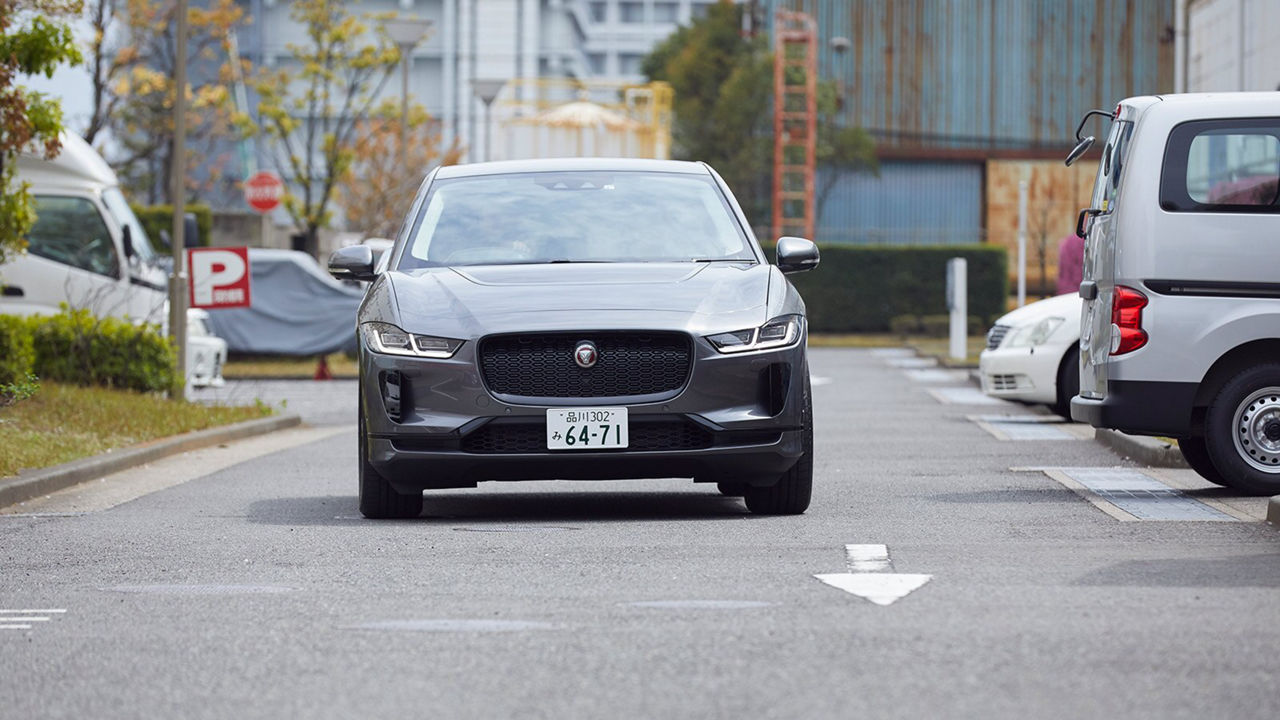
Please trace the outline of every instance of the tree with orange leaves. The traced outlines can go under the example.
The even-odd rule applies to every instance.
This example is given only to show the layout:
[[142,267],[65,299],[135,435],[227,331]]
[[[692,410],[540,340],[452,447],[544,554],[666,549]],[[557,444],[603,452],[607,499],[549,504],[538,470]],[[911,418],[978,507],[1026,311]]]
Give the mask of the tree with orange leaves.
[[396,103],[388,101],[381,105],[359,124],[353,149],[355,160],[338,188],[339,204],[343,209],[348,227],[371,237],[392,237],[402,220],[418,187],[429,170],[438,165],[452,165],[460,161],[463,151],[455,142],[451,147],[441,148],[441,136],[430,115],[419,104],[410,108],[406,147],[401,148],[401,111]]

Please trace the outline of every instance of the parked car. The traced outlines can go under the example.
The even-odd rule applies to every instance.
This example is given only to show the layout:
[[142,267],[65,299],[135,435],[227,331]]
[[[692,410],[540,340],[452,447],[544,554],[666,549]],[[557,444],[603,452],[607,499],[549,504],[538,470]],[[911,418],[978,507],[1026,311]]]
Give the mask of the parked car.
[[[1186,461],[1208,480],[1257,495],[1280,493],[1280,242],[1280,92],[1156,96],[1125,99],[1113,113],[1093,111],[1111,120],[1090,206],[1081,212],[1077,230],[1085,238],[1080,393],[1072,402],[1072,416],[1093,425],[1132,433],[1176,437]],[[1082,138],[1069,160],[1081,155],[1093,138]]]
[[646,160],[573,159],[472,164],[435,169],[423,185],[396,240],[388,270],[378,275],[369,246],[341,248],[329,260],[334,277],[373,280],[359,310],[359,503],[365,517],[411,517],[420,513],[423,489],[469,487],[486,480],[658,478],[683,477],[714,483],[727,495],[743,495],[750,511],[769,514],[799,514],[809,506],[813,471],[812,419],[803,301],[783,273],[806,271],[819,264],[817,247],[806,239],[781,238],[775,266],[768,264],[737,202],[721,178],[705,164]]
[[207,326],[209,314],[206,310],[192,308],[187,310],[187,341],[186,345],[187,363],[187,384],[194,387],[220,387],[226,384],[221,374],[227,358],[227,342],[212,333]]
[[987,334],[987,348],[981,352],[979,366],[983,392],[994,397],[1026,403],[1049,405],[1058,414],[1070,417],[1070,399],[1077,394],[1079,377],[1078,348],[1080,333],[1079,325],[1081,301],[1078,294],[1067,294],[1031,303],[1000,317]]

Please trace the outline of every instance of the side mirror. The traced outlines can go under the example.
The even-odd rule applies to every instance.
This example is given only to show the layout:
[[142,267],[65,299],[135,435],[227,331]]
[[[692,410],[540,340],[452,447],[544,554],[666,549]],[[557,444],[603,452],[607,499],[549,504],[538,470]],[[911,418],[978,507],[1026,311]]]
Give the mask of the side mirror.
[[125,257],[127,258],[133,258],[136,254],[133,242],[131,227],[127,224],[123,226],[122,241]]
[[199,236],[199,227],[194,213],[184,213],[184,220],[183,232],[184,240],[184,247],[189,248],[201,247],[201,239]]
[[1088,136],[1079,141],[1067,157],[1065,161],[1065,166],[1070,166],[1085,153],[1087,152],[1095,141],[1094,136]]
[[776,248],[776,264],[783,273],[794,273],[807,271],[816,267],[820,260],[820,253],[815,243],[803,238],[788,236],[779,238]]
[[352,280],[371,281],[375,278],[373,254],[371,248],[365,245],[357,245],[338,249],[331,254],[328,263],[329,272],[335,278],[341,280]]

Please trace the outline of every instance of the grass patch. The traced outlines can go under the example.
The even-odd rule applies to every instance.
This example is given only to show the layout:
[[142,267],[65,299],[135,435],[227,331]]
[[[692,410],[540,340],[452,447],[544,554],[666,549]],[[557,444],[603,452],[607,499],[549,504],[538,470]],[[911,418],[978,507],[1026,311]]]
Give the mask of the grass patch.
[[0,478],[15,475],[22,469],[45,467],[159,438],[270,415],[274,411],[264,404],[242,407],[214,406],[171,400],[152,394],[74,386],[44,381],[35,396],[0,410]]
[[[229,379],[276,379],[309,378],[314,376],[318,362],[317,357],[242,355],[230,357],[223,368],[223,377]],[[343,353],[335,353],[327,356],[327,361],[330,372],[335,378],[353,379],[358,377],[358,365],[356,360],[348,357]]]

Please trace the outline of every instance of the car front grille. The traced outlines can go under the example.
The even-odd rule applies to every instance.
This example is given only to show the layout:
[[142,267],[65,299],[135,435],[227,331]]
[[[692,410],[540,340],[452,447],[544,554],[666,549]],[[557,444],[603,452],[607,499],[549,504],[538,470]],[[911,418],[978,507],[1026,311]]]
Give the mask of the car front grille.
[[[545,421],[507,421],[500,419],[491,422],[465,436],[461,444],[461,451],[476,454],[548,453]],[[638,417],[631,419],[628,429],[628,447],[623,451],[661,451],[701,449],[711,447],[713,440],[711,432],[684,418],[647,420]],[[579,451],[556,451],[570,453]]]
[[987,349],[994,349],[998,348],[1010,329],[1010,326],[999,324],[995,324],[990,330],[987,335]]
[[[683,388],[690,374],[692,355],[690,339],[685,334],[660,332],[588,333],[548,333],[493,336],[482,340],[479,349],[480,367],[488,387],[495,395],[530,398],[609,398],[674,394]],[[597,347],[598,360],[592,368],[579,367],[574,359],[575,348],[581,341],[589,341]]]
[[993,374],[987,376],[990,389],[997,391],[1012,391],[1018,389],[1018,376],[1014,374]]

